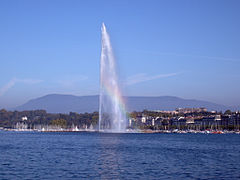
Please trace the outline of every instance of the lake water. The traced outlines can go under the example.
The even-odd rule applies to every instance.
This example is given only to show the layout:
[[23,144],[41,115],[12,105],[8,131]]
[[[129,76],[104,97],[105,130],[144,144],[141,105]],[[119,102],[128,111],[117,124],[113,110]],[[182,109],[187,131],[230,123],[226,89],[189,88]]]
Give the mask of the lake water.
[[0,179],[101,179],[232,179],[240,179],[240,135],[234,134],[207,135],[205,134],[132,134],[88,133],[73,133],[65,132],[59,133],[41,132],[10,132],[0,131]]

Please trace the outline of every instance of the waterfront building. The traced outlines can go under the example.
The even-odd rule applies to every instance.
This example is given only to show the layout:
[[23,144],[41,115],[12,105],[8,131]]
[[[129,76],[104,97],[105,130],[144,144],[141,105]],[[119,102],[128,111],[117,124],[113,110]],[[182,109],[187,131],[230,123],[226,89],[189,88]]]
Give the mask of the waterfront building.
[[207,112],[207,109],[203,107],[199,108],[178,108],[177,107],[176,112],[181,113],[187,114],[188,113],[194,113]]
[[142,116],[141,121],[142,123],[146,123],[146,119],[148,119],[144,116]]
[[27,121],[29,119],[25,116],[23,116],[22,119],[22,121]]

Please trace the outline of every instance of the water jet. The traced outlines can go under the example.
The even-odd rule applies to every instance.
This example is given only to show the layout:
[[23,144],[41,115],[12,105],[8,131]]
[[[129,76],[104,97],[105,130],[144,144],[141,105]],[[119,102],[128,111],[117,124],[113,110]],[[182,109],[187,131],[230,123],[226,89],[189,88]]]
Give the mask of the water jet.
[[126,126],[127,122],[125,105],[123,97],[120,88],[117,71],[116,70],[116,61],[111,44],[110,37],[103,22],[101,30],[102,34],[102,47],[101,51],[100,70],[100,85],[99,108],[99,131],[106,132],[126,132]]

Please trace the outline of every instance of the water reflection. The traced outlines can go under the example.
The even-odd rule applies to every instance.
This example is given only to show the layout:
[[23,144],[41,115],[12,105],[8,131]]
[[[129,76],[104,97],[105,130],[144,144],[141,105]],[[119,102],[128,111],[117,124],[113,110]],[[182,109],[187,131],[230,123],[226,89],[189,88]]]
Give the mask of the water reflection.
[[106,134],[100,134],[101,137],[99,145],[99,150],[98,157],[97,155],[98,160],[95,167],[101,179],[110,179],[114,178],[115,179],[119,179],[121,175],[121,172],[120,165],[123,164],[123,158],[121,154],[122,153],[120,147],[121,141],[121,134],[110,134],[112,135]]

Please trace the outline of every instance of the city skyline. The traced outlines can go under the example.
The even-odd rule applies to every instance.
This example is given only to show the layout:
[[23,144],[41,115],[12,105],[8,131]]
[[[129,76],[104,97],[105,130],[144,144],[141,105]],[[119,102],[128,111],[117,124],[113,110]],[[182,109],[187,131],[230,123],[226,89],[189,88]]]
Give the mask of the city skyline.
[[240,106],[239,84],[240,74],[239,70],[240,64],[240,39],[239,35],[240,25],[239,20],[240,14],[238,1],[167,1],[123,1],[119,2],[103,1],[90,1],[86,2],[74,1],[35,1],[27,0],[23,1],[0,1],[0,17],[2,24],[0,31],[0,58],[1,62],[0,81],[0,108],[11,108],[22,104],[31,99],[54,93],[78,95],[92,95],[99,94],[99,69],[101,45],[101,23],[105,23],[110,34],[114,52],[119,66],[120,80],[123,85],[124,95],[133,96],[175,96],[188,99],[199,99],[230,106]]

